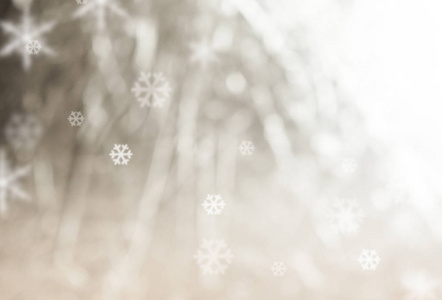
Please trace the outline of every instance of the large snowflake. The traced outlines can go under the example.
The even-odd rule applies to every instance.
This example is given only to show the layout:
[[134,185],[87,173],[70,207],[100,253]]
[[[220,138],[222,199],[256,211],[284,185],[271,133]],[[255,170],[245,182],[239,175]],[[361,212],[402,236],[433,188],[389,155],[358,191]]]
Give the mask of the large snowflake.
[[39,141],[43,131],[42,125],[35,115],[30,113],[14,113],[10,119],[5,128],[6,139],[15,150],[24,149],[29,150],[33,150]]
[[252,155],[255,149],[255,147],[251,141],[247,141],[243,140],[240,145],[239,148],[239,150],[242,156],[248,156]]
[[112,150],[109,154],[115,165],[127,165],[133,154],[132,153],[127,144],[115,144]]
[[15,197],[24,200],[28,200],[29,198],[28,194],[24,192],[19,183],[19,179],[25,176],[30,171],[30,167],[28,166],[12,169],[6,157],[6,153],[4,150],[0,150],[0,214],[4,214],[7,209],[7,200],[11,197]]
[[329,214],[332,223],[336,230],[342,234],[356,234],[364,218],[364,214],[358,204],[353,200],[349,200],[339,199],[333,204],[331,212]]
[[231,251],[224,240],[203,240],[203,241],[195,256],[194,257],[203,273],[204,274],[210,274],[212,275],[223,274],[231,263],[232,263],[233,255]]
[[108,13],[115,15],[124,19],[129,19],[129,16],[125,10],[114,0],[89,0],[91,1],[82,2],[80,7],[74,12],[73,17],[74,19],[83,17],[89,14],[94,15],[97,25],[98,29],[101,30],[105,29],[106,25],[106,17]]
[[[5,33],[10,36],[9,42],[0,49],[0,56],[6,56],[15,53],[19,54],[21,56],[24,69],[28,70],[32,64],[32,55],[40,52],[50,55],[54,55],[54,51],[45,43],[43,35],[52,30],[56,22],[47,22],[40,25],[36,25],[29,13],[29,9],[24,11],[20,24],[15,24],[8,22],[0,22],[0,26]],[[38,50],[36,53],[35,42],[36,40],[38,44]],[[30,49],[33,53],[29,53]]]
[[201,67],[205,68],[211,63],[217,62],[218,58],[212,46],[208,41],[204,40],[200,41],[191,43],[190,46],[192,53],[191,52],[190,62],[194,63],[198,63]]
[[208,194],[205,200],[202,205],[206,211],[208,215],[220,215],[225,206],[225,202],[223,201],[221,196],[219,195]]
[[132,91],[140,104],[141,107],[148,107],[153,106],[155,107],[162,106],[166,99],[170,96],[171,88],[169,84],[166,80],[162,73],[149,73],[141,72],[137,82],[133,85]]
[[379,256],[376,251],[377,250],[370,250],[364,249],[358,258],[358,262],[359,262],[363,270],[376,270],[377,267],[381,260]]
[[273,274],[275,277],[282,276],[284,275],[287,270],[287,268],[285,264],[283,262],[279,261],[276,261],[272,264],[271,269],[271,270]]

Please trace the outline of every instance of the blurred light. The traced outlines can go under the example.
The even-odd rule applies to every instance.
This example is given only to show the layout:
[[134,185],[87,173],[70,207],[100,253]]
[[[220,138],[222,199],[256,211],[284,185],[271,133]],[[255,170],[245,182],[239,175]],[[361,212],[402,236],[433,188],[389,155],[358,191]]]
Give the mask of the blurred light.
[[234,94],[239,94],[243,92],[246,86],[246,81],[244,77],[241,73],[237,72],[236,72],[229,74],[226,80],[226,84],[230,92]]
[[371,133],[397,148],[407,148],[417,154],[416,159],[430,161],[432,176],[439,177],[442,166],[442,136],[436,133],[442,125],[442,118],[440,117],[442,93],[442,39],[433,33],[442,31],[442,20],[439,13],[440,1],[430,0],[419,2],[414,1],[380,0],[369,1],[357,0],[354,5],[354,12],[346,28],[344,43],[345,54],[353,63],[360,85],[357,89],[359,103],[366,114]]

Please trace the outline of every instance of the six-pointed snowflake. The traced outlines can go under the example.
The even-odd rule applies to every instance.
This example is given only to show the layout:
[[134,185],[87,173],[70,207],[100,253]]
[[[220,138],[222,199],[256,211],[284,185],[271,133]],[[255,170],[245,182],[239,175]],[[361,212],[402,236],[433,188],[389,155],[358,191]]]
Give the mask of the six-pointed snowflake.
[[252,155],[255,149],[255,148],[252,142],[250,141],[245,141],[243,140],[240,145],[239,148],[239,150],[242,156],[248,156]]
[[381,260],[379,256],[376,251],[377,250],[370,250],[364,249],[358,258],[358,262],[359,262],[363,270],[376,270],[377,267]]
[[203,240],[203,241],[194,258],[196,259],[197,263],[204,274],[210,274],[212,275],[223,274],[231,263],[232,263],[233,255],[231,251],[228,247],[224,240]]
[[275,261],[272,265],[271,267],[271,271],[272,271],[274,276],[276,277],[279,276],[283,276],[287,270],[287,268],[285,264],[283,262],[279,261]]
[[[0,56],[6,56],[15,52],[21,55],[23,66],[25,70],[29,69],[32,63],[31,54],[36,54],[40,51],[48,55],[53,55],[54,51],[44,42],[43,35],[52,30],[54,26],[55,22],[47,22],[37,26],[30,15],[28,10],[25,10],[20,24],[15,24],[8,22],[0,22],[0,26],[6,34],[7,34],[11,37],[8,43],[4,47],[0,49]],[[39,46],[31,45],[33,47],[28,47],[28,43],[32,43],[38,39]],[[32,48],[32,53],[27,52]],[[40,49],[35,53],[36,49]]]
[[115,165],[127,165],[133,154],[132,153],[127,144],[115,144],[112,150],[109,154]]
[[147,73],[141,72],[137,82],[133,85],[132,91],[140,104],[141,107],[148,107],[153,106],[155,107],[162,106],[165,101],[169,96],[171,92],[171,89],[169,84],[166,80],[162,73]]
[[26,43],[25,48],[26,50],[29,55],[36,55],[41,51],[42,47],[39,41],[37,40],[30,40]]
[[80,111],[72,111],[69,116],[68,119],[69,123],[70,121],[71,126],[81,126],[84,121],[84,117]]
[[86,15],[91,14],[95,17],[97,24],[98,29],[101,30],[105,29],[106,25],[106,17],[108,12],[124,19],[129,20],[129,16],[125,10],[114,0],[91,0],[84,3],[74,12],[73,17],[74,19],[83,17]]
[[7,124],[5,128],[5,134],[7,140],[15,150],[21,149],[32,150],[37,144],[41,136],[43,131],[42,126],[35,115],[28,113],[23,113],[19,114],[13,114],[11,118]]
[[29,198],[28,194],[24,192],[19,183],[19,179],[23,177],[31,171],[29,166],[18,168],[12,169],[6,157],[6,153],[4,150],[0,150],[0,214],[4,214],[7,209],[7,200],[12,197],[24,200],[28,200]]
[[204,40],[201,41],[192,43],[191,42],[190,46],[192,53],[190,58],[190,62],[195,63],[195,62],[199,64],[203,68],[207,67],[210,63],[216,62],[219,60],[218,59],[213,48],[209,42]]
[[357,203],[353,200],[349,200],[339,199],[333,204],[331,212],[330,211],[329,216],[333,225],[337,231],[343,234],[356,234],[365,216],[363,212]]
[[344,159],[342,162],[342,169],[344,172],[345,173],[350,174],[355,172],[357,168],[358,165],[355,159]]
[[220,215],[225,206],[225,202],[223,201],[221,196],[219,195],[208,194],[205,200],[202,205],[206,211],[208,215]]

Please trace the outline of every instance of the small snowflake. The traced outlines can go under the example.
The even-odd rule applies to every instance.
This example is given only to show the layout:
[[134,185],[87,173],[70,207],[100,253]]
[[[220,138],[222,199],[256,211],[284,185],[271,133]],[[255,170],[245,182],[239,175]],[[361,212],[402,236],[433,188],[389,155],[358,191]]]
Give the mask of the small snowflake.
[[0,214],[2,215],[6,212],[7,208],[7,201],[9,197],[15,197],[24,200],[28,200],[29,198],[28,194],[24,192],[19,184],[18,180],[28,174],[30,170],[29,166],[18,168],[12,169],[6,157],[6,153],[4,150],[0,150]]
[[376,251],[377,250],[368,250],[364,249],[360,255],[358,259],[358,261],[360,264],[363,270],[376,270],[377,267],[381,260],[379,256]]
[[205,200],[202,205],[206,211],[208,215],[220,215],[225,206],[225,203],[220,195],[216,195],[208,194]]
[[70,121],[71,126],[81,126],[84,121],[84,117],[80,111],[72,111],[69,116],[68,119],[69,123]]
[[141,72],[137,82],[133,85],[132,91],[140,104],[141,107],[150,106],[158,107],[163,105],[166,99],[170,96],[171,90],[169,83],[166,80],[162,73],[147,73]]
[[349,200],[339,199],[333,204],[331,212],[330,211],[329,216],[333,225],[337,231],[343,234],[356,234],[365,216],[363,212],[357,203],[353,200]]
[[224,240],[203,240],[203,241],[194,258],[196,259],[197,263],[204,274],[210,274],[212,275],[223,274],[231,263],[232,263],[233,255],[231,251],[228,247]]
[[42,47],[39,41],[37,40],[30,40],[26,43],[25,48],[26,50],[29,55],[36,55],[41,51]]
[[43,35],[52,30],[54,26],[55,22],[47,22],[37,26],[29,14],[28,8],[24,13],[20,24],[15,24],[8,22],[0,22],[0,26],[6,34],[11,36],[10,40],[4,47],[0,49],[0,56],[5,56],[14,53],[18,53],[22,58],[22,63],[25,70],[29,69],[32,63],[31,56],[40,52],[40,50],[47,55],[54,55],[54,51],[44,42]]
[[402,280],[402,284],[405,289],[407,293],[405,300],[434,300],[438,299],[435,294],[436,289],[438,288],[439,284],[432,275],[427,273],[428,272],[420,271],[418,272],[409,273],[404,276]]
[[242,156],[248,156],[252,155],[255,149],[255,148],[252,142],[250,141],[245,141],[243,140],[240,145],[239,148],[239,150]]
[[81,7],[76,10],[73,15],[74,19],[83,17],[86,15],[90,14],[94,15],[96,20],[98,29],[100,30],[104,30],[106,26],[106,17],[109,12],[118,17],[128,20],[130,19],[126,11],[114,0],[95,0],[87,1],[83,0]]
[[355,159],[344,159],[342,162],[342,171],[343,169],[344,173],[351,174],[355,172],[358,166],[358,165]]
[[79,5],[87,4],[88,0],[76,0],[76,3]]
[[11,118],[7,124],[5,128],[5,134],[7,140],[15,150],[24,149],[28,150],[32,150],[37,144],[41,136],[43,131],[41,123],[38,120],[35,115],[28,113],[23,113],[19,114],[13,114]]
[[272,265],[271,267],[271,271],[272,271],[274,276],[276,277],[279,276],[283,276],[287,270],[287,268],[285,264],[283,262],[279,261],[275,261]]
[[112,150],[109,154],[115,165],[127,165],[133,154],[132,153],[127,144],[115,144]]
[[190,46],[192,53],[190,58],[190,62],[195,63],[195,62],[199,64],[203,68],[207,67],[210,63],[216,62],[219,60],[218,59],[213,48],[209,42],[207,41],[201,40],[203,41],[191,43]]

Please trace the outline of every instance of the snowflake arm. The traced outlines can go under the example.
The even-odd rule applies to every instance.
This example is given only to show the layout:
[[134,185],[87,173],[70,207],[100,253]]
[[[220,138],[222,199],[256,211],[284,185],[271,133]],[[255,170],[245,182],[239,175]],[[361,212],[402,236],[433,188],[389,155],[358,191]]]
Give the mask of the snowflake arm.
[[125,19],[129,19],[129,15],[124,11],[120,5],[114,2],[114,0],[94,0],[89,2],[89,1],[85,3],[79,8],[75,11],[72,17],[75,19],[81,18],[89,14],[95,15],[95,17],[98,29],[101,30],[105,29],[106,25],[107,10],[115,15]]
[[6,157],[6,153],[3,149],[0,153],[0,214],[4,214],[7,209],[7,201],[9,197],[16,198],[23,200],[28,200],[29,198],[28,194],[22,190],[19,184],[19,180],[30,172],[30,166],[23,167],[14,169],[11,168],[8,161]]

